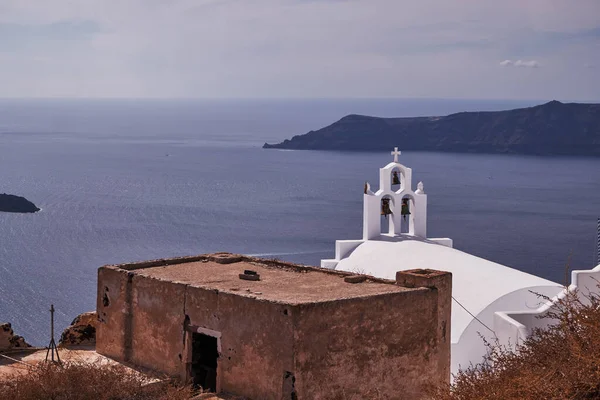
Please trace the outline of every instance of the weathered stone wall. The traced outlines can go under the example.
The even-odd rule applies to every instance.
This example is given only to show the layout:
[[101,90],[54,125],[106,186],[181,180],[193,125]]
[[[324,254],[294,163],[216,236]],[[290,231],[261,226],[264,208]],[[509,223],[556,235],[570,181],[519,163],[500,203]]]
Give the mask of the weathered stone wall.
[[295,334],[294,347],[297,351],[295,367],[296,387],[299,399],[332,400],[379,398],[384,399],[420,399],[425,385],[441,381],[437,364],[443,347],[449,346],[449,342],[443,345],[437,341],[437,293],[433,290],[424,288],[419,290],[361,299],[350,299],[337,302],[301,305],[295,318]]
[[398,271],[396,275],[396,281],[398,285],[411,288],[418,287],[425,287],[431,289],[436,296],[437,304],[437,325],[436,329],[437,333],[438,350],[437,363],[437,375],[441,381],[449,381],[451,372],[451,319],[452,297],[452,274],[448,272],[428,269],[416,269],[412,270]]
[[293,369],[293,344],[292,308],[286,305],[204,289],[189,287],[187,293],[186,312],[189,316],[191,325],[210,329],[221,333],[221,353],[217,375],[220,380],[221,390],[253,399],[271,400],[291,399],[291,397],[282,397],[286,372]]
[[97,331],[97,341],[96,350],[101,354],[175,376],[186,378],[186,364],[191,361],[191,332],[200,327],[222,333],[220,340],[221,351],[218,363],[217,377],[220,390],[236,394],[242,394],[254,399],[280,400],[284,386],[285,372],[293,368],[292,324],[290,307],[277,303],[264,301],[137,275],[111,267],[100,268],[99,276],[98,313],[100,322]]
[[15,335],[10,323],[0,323],[0,352],[21,348],[27,348],[31,346],[25,342],[24,338],[18,335]]
[[126,347],[131,348],[131,344],[126,341],[126,337],[130,340],[130,335],[126,336],[126,331],[125,322],[131,320],[126,317],[130,314],[131,308],[131,304],[127,302],[127,298],[126,294],[130,285],[129,279],[133,279],[133,274],[121,269],[108,267],[102,267],[98,271],[97,310],[99,323],[97,328],[96,337],[96,352],[118,360],[124,361],[126,358]]
[[185,316],[184,311],[186,285],[135,275],[133,279],[131,301],[133,305],[133,312],[130,318],[130,328],[126,333],[131,339],[131,350],[127,360],[139,365],[161,371],[172,376],[181,375],[183,352],[183,332]]
[[97,306],[99,319],[96,348],[97,352],[122,361],[131,362],[137,365],[159,371],[172,376],[179,376],[182,370],[183,332],[185,295],[186,285],[144,277],[118,268],[107,267],[99,269]]

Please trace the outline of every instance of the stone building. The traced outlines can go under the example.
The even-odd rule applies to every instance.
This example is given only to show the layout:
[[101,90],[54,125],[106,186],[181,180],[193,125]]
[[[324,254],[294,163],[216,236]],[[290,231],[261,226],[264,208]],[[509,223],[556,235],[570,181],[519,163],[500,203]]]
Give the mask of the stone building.
[[420,399],[426,386],[450,381],[450,328],[451,277],[449,273],[423,269],[399,272],[395,281],[348,273],[223,253],[208,255],[100,267],[98,274],[98,310],[97,352],[112,358],[182,378],[216,392],[224,392],[256,400],[283,399]]

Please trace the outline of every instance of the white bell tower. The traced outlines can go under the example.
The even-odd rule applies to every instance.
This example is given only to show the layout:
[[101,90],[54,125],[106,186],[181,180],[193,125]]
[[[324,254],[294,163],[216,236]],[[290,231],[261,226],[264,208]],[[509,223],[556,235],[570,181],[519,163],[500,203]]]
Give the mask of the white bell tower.
[[[397,147],[391,153],[394,157],[394,161],[380,169],[379,190],[375,192],[371,191],[370,184],[366,183],[363,201],[363,240],[370,240],[375,239],[381,235],[393,237],[402,234],[427,238],[427,196],[424,192],[422,181],[417,186],[417,191],[412,191],[412,170],[398,162],[398,157],[401,153]],[[384,208],[383,201],[388,202],[391,213],[386,218],[387,226],[382,226],[381,216]],[[404,233],[400,231],[403,221],[408,226]],[[394,185],[396,178],[399,183]]]
[[[398,156],[402,153],[396,148],[391,153],[394,158],[392,162],[380,169],[379,189],[375,192],[372,191],[369,183],[365,183],[363,199],[363,238],[358,240],[336,240],[335,247],[335,258],[321,260],[321,267],[335,269],[340,260],[348,256],[359,246],[364,242],[381,240],[398,242],[412,239],[421,240],[449,247],[454,246],[451,238],[427,238],[427,196],[424,191],[423,183],[419,182],[414,192],[412,186],[412,170],[398,162]],[[385,219],[381,216],[386,213]]]

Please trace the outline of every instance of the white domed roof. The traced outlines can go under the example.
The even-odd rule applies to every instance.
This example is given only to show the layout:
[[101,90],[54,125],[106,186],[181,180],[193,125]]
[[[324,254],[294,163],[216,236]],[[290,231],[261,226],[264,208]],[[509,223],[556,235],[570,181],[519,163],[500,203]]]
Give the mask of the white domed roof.
[[[457,372],[460,368],[481,362],[487,350],[481,336],[489,341],[514,335],[504,332],[500,322],[498,328],[499,335],[495,332],[496,316],[515,311],[522,313],[537,309],[545,300],[541,295],[551,299],[564,288],[554,282],[454,249],[451,238],[427,238],[427,196],[422,182],[418,183],[416,192],[412,188],[412,169],[398,163],[399,150],[395,148],[392,154],[395,160],[379,170],[379,190],[373,192],[369,184],[365,183],[363,201],[363,237],[359,240],[337,240],[334,259],[321,260],[321,267],[349,271],[389,279],[395,279],[397,271],[415,269],[433,269],[452,273],[451,360],[451,372]],[[510,322],[508,329],[522,329],[516,326],[518,322]]]
[[552,297],[561,290],[562,286],[554,282],[501,265],[464,252],[413,236],[402,235],[394,237],[382,236],[376,240],[366,240],[346,257],[340,260],[335,269],[367,274],[386,279],[395,279],[396,271],[414,269],[435,269],[452,273],[452,291],[453,295],[451,327],[452,357],[453,373],[458,369],[459,363],[463,366],[469,362],[478,362],[485,350],[473,341],[480,341],[479,332],[493,339],[493,314],[498,311],[532,310],[544,302],[535,292]]
[[[339,262],[336,269],[367,274],[386,279],[395,279],[397,271],[410,269],[427,268],[452,272],[453,297],[475,316],[500,297],[517,290],[541,286],[549,286],[561,288],[557,283],[501,265],[461,251],[414,237],[405,236],[391,239],[385,238],[374,241],[367,241],[358,246],[350,255]],[[456,342],[465,328],[473,319],[463,308],[452,306],[452,341]],[[531,304],[523,304],[518,309],[536,306]]]

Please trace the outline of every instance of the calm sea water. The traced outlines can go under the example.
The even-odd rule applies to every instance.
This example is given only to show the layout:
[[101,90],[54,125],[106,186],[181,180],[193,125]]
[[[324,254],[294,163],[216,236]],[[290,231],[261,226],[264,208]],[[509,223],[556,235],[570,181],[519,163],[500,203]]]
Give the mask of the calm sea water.
[[[456,111],[505,109],[534,104],[530,102],[456,101],[444,100],[294,100],[178,101],[0,100],[0,192],[24,195],[44,210],[34,215],[0,214],[0,321],[11,321],[16,331],[38,346],[48,344],[49,304],[56,306],[59,331],[80,312],[95,309],[96,269],[105,264],[218,251],[263,255],[312,265],[333,255],[335,240],[361,237],[363,181],[378,184],[378,169],[392,160],[390,154],[262,150],[261,145],[322,127],[349,113],[391,116],[441,115]],[[429,197],[429,235],[453,237],[457,248],[563,283],[566,264],[579,269],[593,266],[596,218],[600,211],[600,159],[449,154],[404,152],[400,160],[412,168],[416,181],[422,180]],[[442,262],[432,268],[444,269]]]

